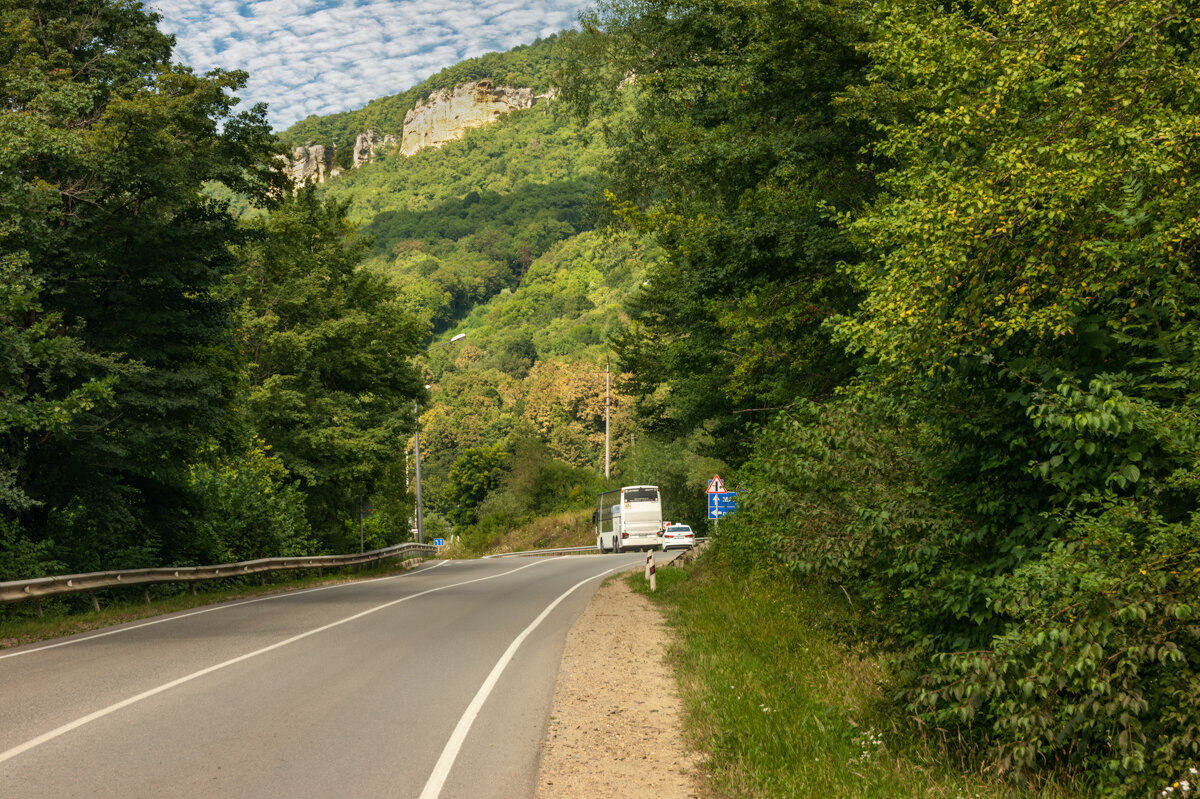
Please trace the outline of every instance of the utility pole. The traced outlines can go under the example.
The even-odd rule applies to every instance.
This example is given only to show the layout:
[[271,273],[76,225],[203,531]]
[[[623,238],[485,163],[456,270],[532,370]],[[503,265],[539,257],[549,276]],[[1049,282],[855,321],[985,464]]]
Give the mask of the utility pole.
[[605,408],[605,468],[604,472],[606,481],[610,480],[610,438],[611,380],[610,357],[606,355],[606,385]]
[[416,521],[417,543],[424,544],[423,510],[422,495],[421,470],[420,466],[421,462],[419,436],[419,411],[418,402],[415,398],[413,402],[414,408],[414,444]]
[[[421,463],[419,433],[420,417],[418,400],[414,398],[413,404],[414,410],[414,445],[415,479],[416,525],[417,543],[424,543],[423,509],[421,475]],[[419,351],[419,354],[426,354],[435,349],[458,341],[466,337],[466,333],[459,333],[448,340]],[[415,367],[416,361],[415,356],[413,362]],[[427,384],[426,389],[431,388]]]

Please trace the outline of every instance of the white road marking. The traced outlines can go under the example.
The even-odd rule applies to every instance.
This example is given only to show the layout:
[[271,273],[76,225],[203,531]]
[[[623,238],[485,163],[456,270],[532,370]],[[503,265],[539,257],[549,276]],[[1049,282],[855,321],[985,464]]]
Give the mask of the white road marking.
[[100,719],[139,702],[209,674],[269,652],[406,601],[440,591],[505,576],[547,561],[541,560],[505,572],[435,588],[390,601],[350,616],[195,672],[151,689],[84,716],[10,749],[0,753],[0,764],[45,743],[96,720]]
[[76,637],[49,644],[7,653],[0,653],[0,660],[71,645],[164,623],[217,611],[255,603],[297,596],[309,593],[393,579],[413,574],[419,571],[428,571],[450,562],[440,561],[427,569],[418,568],[401,574],[292,591],[238,602],[225,603],[190,612],[173,614],[142,623],[122,626],[92,635]]
[[542,611],[540,615],[517,636],[496,664],[469,705],[452,733],[421,794],[419,799],[438,799],[470,729],[484,704],[497,683],[502,673],[522,643],[562,601],[584,584],[615,571],[616,567],[578,582],[561,595]]

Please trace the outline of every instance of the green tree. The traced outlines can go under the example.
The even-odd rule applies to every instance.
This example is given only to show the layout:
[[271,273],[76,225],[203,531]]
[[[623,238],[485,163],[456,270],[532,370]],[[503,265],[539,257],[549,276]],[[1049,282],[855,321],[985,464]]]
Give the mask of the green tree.
[[311,533],[305,514],[304,496],[281,462],[270,454],[268,447],[260,440],[255,440],[240,457],[213,457],[192,465],[190,476],[195,489],[202,499],[203,512],[199,526],[205,550],[200,553],[203,563],[209,564],[266,558],[309,554]]
[[606,133],[612,148],[610,201],[617,216],[662,246],[667,256],[653,266],[630,305],[634,324],[615,338],[622,369],[639,399],[642,417],[679,436],[709,419],[719,426],[716,444],[734,448],[751,417],[734,409],[787,405],[798,395],[822,397],[847,376],[851,366],[822,328],[829,316],[853,308],[854,294],[836,266],[856,253],[826,210],[853,208],[871,193],[870,175],[858,169],[867,126],[841,119],[831,101],[861,74],[866,62],[853,46],[865,36],[852,2],[659,2],[655,0],[613,0],[583,18],[583,32],[572,41],[560,78],[566,99],[583,118],[601,110],[614,114]]
[[492,446],[471,448],[465,451],[455,462],[450,471],[444,491],[449,507],[446,516],[457,526],[467,526],[475,523],[478,507],[490,493],[499,486],[509,467],[510,455],[497,444]]
[[891,162],[874,205],[852,217],[851,230],[871,256],[850,271],[866,299],[838,328],[845,341],[876,363],[876,388],[906,402],[923,472],[938,511],[925,518],[951,520],[923,530],[876,516],[879,534],[903,542],[858,571],[863,594],[887,594],[911,657],[896,673],[911,712],[989,742],[1002,767],[1024,777],[1046,768],[1077,771],[1115,794],[1144,795],[1163,786],[1195,761],[1200,733],[1199,629],[1194,621],[1200,549],[1195,520],[1200,501],[1194,476],[1200,463],[1196,334],[1200,301],[1195,274],[1200,196],[1190,180],[1198,165],[1194,121],[1200,108],[1199,23],[1175,4],[1032,1],[1003,6],[970,2],[947,9],[911,1],[875,6],[871,79],[844,95],[844,103],[881,127],[880,154]]
[[[344,204],[321,202],[310,188],[276,209],[268,218],[247,223],[251,239],[236,250],[243,268],[231,284],[232,296],[242,299],[239,332],[250,369],[246,412],[250,425],[301,484],[306,496],[309,521],[326,546],[341,546],[349,542],[357,498],[398,488],[385,480],[403,454],[402,443],[412,429],[411,401],[422,392],[420,377],[410,362],[426,329],[399,305],[395,289],[380,275],[357,267],[367,244],[356,238]],[[397,518],[397,532],[406,526]]]
[[212,292],[233,265],[227,248],[237,233],[226,210],[200,193],[204,181],[220,181],[260,201],[275,182],[270,169],[272,142],[263,107],[233,113],[245,73],[216,71],[201,76],[170,62],[172,39],[157,30],[158,16],[129,0],[36,0],[0,3],[0,267],[3,279],[3,462],[0,466],[4,516],[37,542],[54,538],[65,561],[79,569],[155,564],[187,555],[195,541],[194,515],[179,512],[196,504],[187,486],[185,461],[223,429],[236,378],[227,309]]

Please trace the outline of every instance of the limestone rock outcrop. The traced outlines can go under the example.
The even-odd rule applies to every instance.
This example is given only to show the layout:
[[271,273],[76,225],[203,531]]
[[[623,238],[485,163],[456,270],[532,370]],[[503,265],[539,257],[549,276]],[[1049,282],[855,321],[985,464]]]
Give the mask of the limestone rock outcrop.
[[392,135],[381,136],[371,128],[357,135],[352,156],[353,168],[358,168],[361,164],[373,162],[377,156],[386,150],[394,149],[397,143],[396,137]]
[[309,144],[294,148],[290,157],[284,156],[286,172],[297,188],[310,183],[323,183],[328,179],[337,176],[341,171],[334,166],[336,152],[336,148]]
[[484,80],[459,85],[451,89],[444,89],[435,92],[408,112],[404,121],[401,151],[407,157],[427,147],[440,147],[446,143],[462,138],[467,130],[488,125],[504,114],[516,110],[529,108],[541,100],[550,99],[550,95],[536,96],[530,88],[493,87],[490,81]]
[[[481,80],[434,92],[406,114],[400,142],[393,134],[381,135],[371,128],[357,134],[351,158],[352,170],[375,160],[382,154],[397,150],[409,157],[427,146],[436,148],[463,137],[468,130],[489,125],[511,111],[529,108],[541,102],[554,99],[554,90],[544,95],[535,95],[530,88],[493,87],[490,81]],[[297,188],[312,183],[322,184],[342,173],[335,165],[336,147],[309,143],[295,148],[289,156],[283,156],[285,171]]]

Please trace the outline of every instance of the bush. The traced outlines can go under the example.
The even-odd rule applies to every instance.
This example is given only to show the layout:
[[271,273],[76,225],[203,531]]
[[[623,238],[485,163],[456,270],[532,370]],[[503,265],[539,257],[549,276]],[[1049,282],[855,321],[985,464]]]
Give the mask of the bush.
[[195,553],[199,560],[209,563],[232,562],[261,558],[308,554],[312,551],[311,532],[305,516],[303,495],[281,462],[269,454],[269,446],[256,438],[246,452],[236,457],[223,457],[212,462],[194,464],[190,471],[192,487],[201,498],[204,512],[198,527],[207,550]]
[[[1034,460],[1023,469],[1031,477],[1021,507],[1047,508],[999,525],[1007,509],[993,499],[1013,490],[994,466],[990,485],[956,471],[963,456],[901,404],[860,395],[819,406],[802,404],[773,421],[741,476],[756,488],[722,527],[717,554],[743,571],[777,577],[782,571],[845,592],[860,612],[855,632],[890,654],[889,685],[899,711],[989,750],[1004,772],[1018,781],[1071,773],[1113,795],[1136,796],[1166,785],[1200,758],[1200,602],[1200,527],[1188,501],[1197,486],[1196,469],[1171,467],[1187,463],[1194,438],[1186,430],[1188,417],[1148,409],[1100,381],[1086,390],[1036,391],[1023,411],[1037,425],[1008,431],[1037,451],[1060,452],[1063,441],[1088,457]],[[1139,473],[1127,468],[1134,451],[1145,453]]]

